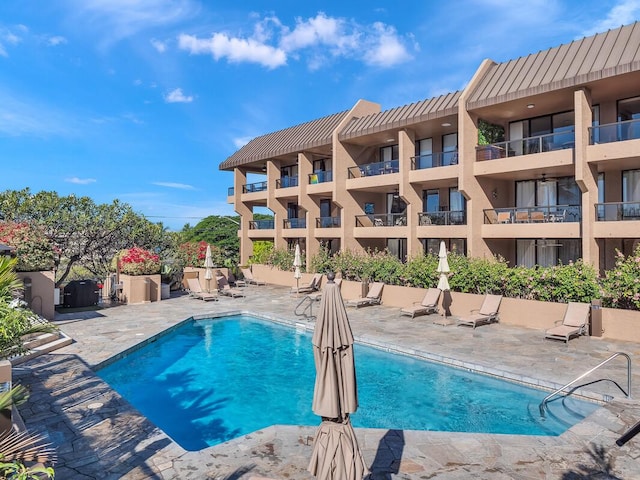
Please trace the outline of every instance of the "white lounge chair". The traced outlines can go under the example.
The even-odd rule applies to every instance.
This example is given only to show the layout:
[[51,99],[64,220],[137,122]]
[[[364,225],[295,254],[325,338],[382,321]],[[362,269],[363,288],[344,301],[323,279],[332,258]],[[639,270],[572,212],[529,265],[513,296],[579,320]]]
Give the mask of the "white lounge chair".
[[566,344],[573,337],[587,334],[587,328],[589,321],[590,305],[586,303],[573,302],[569,302],[563,319],[554,322],[561,325],[546,330],[544,338],[564,340]]
[[246,268],[242,268],[241,270],[244,277],[244,279],[247,284],[260,285],[266,285],[266,282],[257,279],[253,277],[253,275],[250,269]]
[[292,287],[291,293],[310,293],[315,292],[319,290],[322,279],[323,273],[316,273],[313,277],[308,284],[301,286],[297,288],[296,287]]
[[376,305],[381,304],[381,297],[384,283],[380,282],[374,282],[369,285],[369,289],[367,295],[364,297],[360,297],[355,299],[347,300],[345,303],[346,306],[355,306],[357,309],[363,306]]
[[203,291],[200,284],[199,280],[196,278],[188,278],[187,280],[189,287],[189,293],[191,298],[200,299],[206,301],[217,301],[218,297],[217,292],[212,293]]
[[486,294],[482,306],[478,309],[471,310],[471,315],[458,319],[457,326],[464,325],[471,326],[475,329],[477,325],[488,324],[494,322],[498,322],[498,312],[502,297],[501,295],[494,295]]
[[240,297],[244,297],[245,295],[243,291],[239,289],[230,287],[227,279],[223,276],[217,276],[216,280],[218,284],[218,290],[221,295],[228,296],[233,298]]
[[410,316],[413,318],[420,315],[424,315],[438,312],[438,304],[441,291],[437,288],[429,288],[421,302],[416,302],[411,306],[402,308],[400,314]]

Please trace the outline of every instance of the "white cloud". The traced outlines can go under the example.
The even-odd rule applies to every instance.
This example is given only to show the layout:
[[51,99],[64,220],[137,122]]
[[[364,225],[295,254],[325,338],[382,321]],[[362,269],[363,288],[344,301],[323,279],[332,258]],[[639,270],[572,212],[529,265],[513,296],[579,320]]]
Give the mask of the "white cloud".
[[167,43],[156,39],[152,39],[150,42],[155,49],[160,53],[164,53],[167,49]]
[[48,46],[56,46],[67,43],[67,39],[65,37],[61,36],[52,36],[47,39]]
[[195,190],[195,187],[191,185],[187,184],[171,182],[152,182],[153,185],[171,188],[186,190]]
[[601,32],[605,32],[610,29],[614,29],[624,25],[632,23],[640,17],[640,0],[623,0],[614,6],[609,12],[605,18],[594,24],[591,28],[587,29],[581,33],[585,36],[589,36]]
[[232,139],[232,141],[236,149],[240,149],[241,148],[254,138],[253,136],[244,136],[242,137],[237,137]]
[[193,54],[210,54],[217,60],[225,57],[229,62],[242,63],[256,63],[270,69],[278,68],[287,64],[289,58],[305,60],[310,69],[315,70],[327,64],[331,59],[342,58],[356,59],[370,65],[389,67],[411,59],[409,48],[417,52],[420,48],[411,34],[400,36],[394,27],[379,22],[372,25],[362,25],[344,18],[329,16],[320,11],[316,16],[306,19],[296,18],[294,28],[283,25],[277,17],[271,16],[255,19],[252,36],[244,38],[217,31],[208,39],[182,33],[178,38],[179,48]]
[[196,15],[201,7],[193,0],[68,0],[71,20],[75,28],[85,28],[101,36],[100,47],[104,49],[121,40],[130,37],[148,29],[175,24]]
[[6,47],[9,46],[14,46],[21,42],[21,38],[9,30],[0,28],[0,56],[8,57],[8,53]]
[[191,96],[185,96],[181,88],[176,88],[164,96],[165,102],[168,103],[191,103],[195,97]]
[[133,81],[133,85],[137,86],[141,86],[143,83],[141,79],[136,79]]
[[67,114],[31,98],[22,98],[13,91],[3,91],[0,85],[0,134],[14,137],[21,136],[47,137],[52,136],[74,136],[77,131],[78,122]]
[[286,64],[287,57],[285,52],[280,49],[264,44],[253,38],[242,38],[230,37],[223,33],[214,33],[210,39],[200,39],[191,35],[181,34],[178,38],[180,48],[188,51],[192,54],[202,54],[209,53],[217,60],[225,58],[232,63],[240,63],[245,62],[256,63],[271,69],[281,66]]
[[374,30],[379,34],[373,38],[373,45],[369,48],[364,57],[366,63],[377,66],[386,67],[390,67],[407,61],[412,58],[404,46],[400,41],[394,28],[386,26],[381,23],[375,23]]
[[65,182],[81,185],[86,185],[91,184],[96,182],[98,180],[91,178],[87,178],[71,177],[65,179]]

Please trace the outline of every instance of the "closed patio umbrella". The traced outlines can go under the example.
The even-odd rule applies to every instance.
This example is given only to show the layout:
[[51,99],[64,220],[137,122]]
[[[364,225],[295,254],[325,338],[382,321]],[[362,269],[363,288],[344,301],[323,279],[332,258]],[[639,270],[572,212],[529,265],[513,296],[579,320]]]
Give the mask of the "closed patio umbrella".
[[210,292],[210,281],[213,277],[212,269],[214,266],[212,258],[212,254],[210,245],[207,245],[207,248],[205,258],[204,267],[206,268],[205,277],[207,281],[207,292],[211,293]]
[[299,286],[299,280],[302,276],[300,268],[302,266],[301,255],[299,244],[296,244],[294,256],[294,260],[293,265],[295,269],[294,272],[294,277],[296,280],[296,294],[298,294]]
[[440,276],[437,288],[441,290],[441,291],[450,290],[450,287],[448,281],[448,274],[450,271],[447,256],[446,247],[444,241],[441,241],[440,246],[438,257],[439,257],[437,272],[440,273]]
[[312,408],[314,413],[322,417],[322,422],[316,433],[312,457],[308,467],[309,472],[320,479],[347,480],[362,480],[367,470],[352,427],[349,415],[358,409],[357,387],[353,349],[353,337],[346,310],[339,288],[334,281],[335,275],[330,273],[322,295],[312,341],[316,371],[316,376]]

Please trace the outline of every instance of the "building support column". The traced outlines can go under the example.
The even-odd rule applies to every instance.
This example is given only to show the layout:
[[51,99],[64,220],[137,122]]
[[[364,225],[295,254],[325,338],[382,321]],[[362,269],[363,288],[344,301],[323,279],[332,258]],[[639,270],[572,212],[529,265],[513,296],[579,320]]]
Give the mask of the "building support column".
[[407,209],[406,213],[407,217],[408,234],[407,243],[407,256],[411,258],[423,255],[423,247],[417,235],[417,230],[419,214],[422,210],[422,200],[419,190],[412,186],[409,179],[411,168],[411,159],[415,154],[416,150],[415,143],[415,134],[414,130],[404,129],[398,133],[399,147],[399,168],[401,179],[398,192],[407,205]]
[[246,265],[253,253],[253,242],[249,237],[249,222],[254,219],[252,209],[241,201],[243,189],[243,186],[247,184],[247,177],[246,172],[238,168],[234,168],[234,211],[240,215],[240,265]]

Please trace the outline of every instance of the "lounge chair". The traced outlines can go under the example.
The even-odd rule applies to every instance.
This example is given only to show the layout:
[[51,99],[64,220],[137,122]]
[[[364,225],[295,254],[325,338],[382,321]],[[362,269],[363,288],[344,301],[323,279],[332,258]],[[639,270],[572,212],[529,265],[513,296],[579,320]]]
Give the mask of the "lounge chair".
[[413,318],[420,315],[425,315],[438,312],[438,304],[441,291],[437,288],[429,288],[421,302],[416,302],[411,306],[402,308],[400,314],[410,316]]
[[240,297],[244,297],[245,295],[243,291],[236,288],[232,288],[227,281],[226,277],[222,276],[218,276],[216,279],[218,284],[218,290],[221,295],[228,296],[233,298]]
[[[306,296],[312,299],[310,300],[317,301],[321,300],[322,294],[321,290],[317,292],[311,293]],[[340,287],[342,280],[342,278],[335,278],[334,283],[339,287]]]
[[573,302],[569,302],[563,319],[555,322],[557,324],[561,322],[561,325],[546,330],[544,338],[564,340],[567,344],[571,337],[583,335],[587,333],[587,327],[589,319],[590,305],[585,303]]
[[480,309],[475,309],[471,311],[469,316],[458,319],[457,324],[458,326],[462,325],[471,326],[475,329],[477,325],[487,324],[494,322],[498,322],[498,312],[502,297],[501,295],[494,295],[486,294]]
[[191,298],[200,299],[206,301],[217,301],[218,297],[217,292],[213,293],[206,292],[202,290],[199,280],[196,278],[188,278],[187,280],[189,287],[189,293]]
[[292,286],[291,293],[310,293],[315,292],[319,290],[323,274],[321,273],[316,273],[313,277],[306,285],[301,286],[297,288]]
[[243,274],[245,282],[248,284],[259,285],[266,285],[266,282],[257,279],[253,277],[251,270],[247,268],[242,268],[241,270]]
[[348,300],[345,303],[346,306],[354,306],[357,308],[364,306],[375,305],[381,304],[381,297],[384,283],[380,282],[374,282],[369,285],[369,289],[367,294],[365,297],[361,297],[354,299]]

